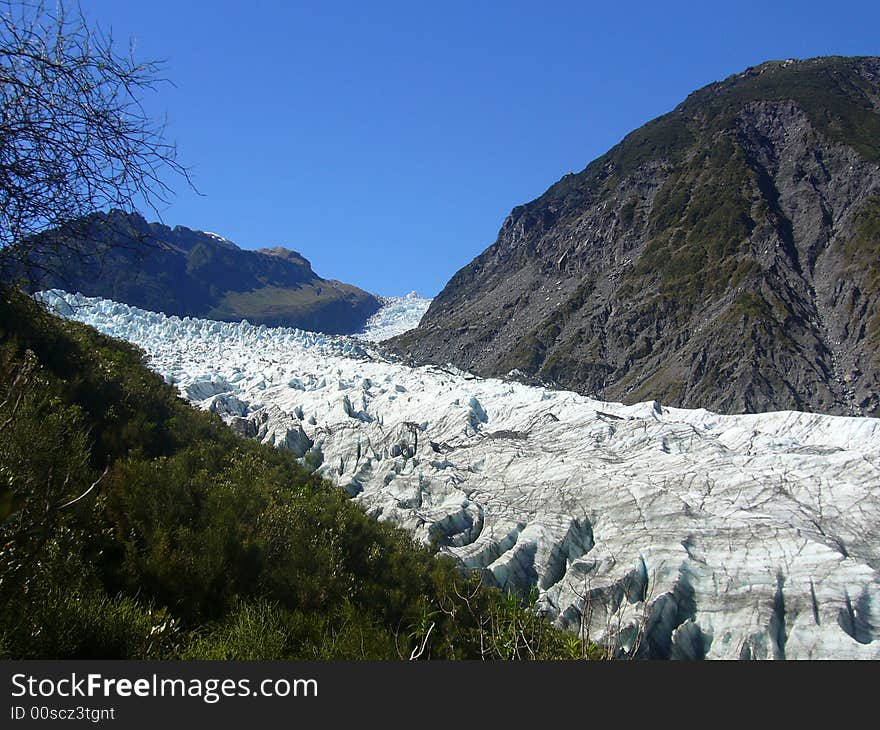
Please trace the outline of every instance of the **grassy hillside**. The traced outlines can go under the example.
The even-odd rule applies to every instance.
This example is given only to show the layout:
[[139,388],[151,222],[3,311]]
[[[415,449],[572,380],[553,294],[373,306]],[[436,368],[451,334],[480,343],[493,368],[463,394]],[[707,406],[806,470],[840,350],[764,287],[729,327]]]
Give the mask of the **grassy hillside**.
[[237,437],[215,416],[192,409],[143,364],[139,350],[80,325],[50,316],[22,294],[0,288],[0,658],[404,658],[424,645],[423,658],[541,658],[581,656],[579,643],[534,615],[522,602],[460,575],[454,565],[414,543],[407,533],[370,519],[335,487],[306,472],[292,455]]

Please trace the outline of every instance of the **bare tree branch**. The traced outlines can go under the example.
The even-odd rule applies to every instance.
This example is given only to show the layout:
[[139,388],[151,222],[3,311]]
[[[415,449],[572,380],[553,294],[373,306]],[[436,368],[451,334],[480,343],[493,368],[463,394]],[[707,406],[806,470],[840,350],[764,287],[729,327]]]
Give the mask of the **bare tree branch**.
[[409,658],[411,661],[418,660],[425,652],[431,634],[436,624],[432,622],[423,639],[420,647],[418,646],[414,647]]
[[172,192],[166,180],[169,174],[189,180],[187,170],[177,160],[175,146],[165,140],[165,123],[155,121],[144,107],[144,95],[163,83],[161,62],[135,60],[131,47],[124,53],[117,52],[112,36],[88,24],[80,8],[71,14],[63,1],[50,6],[40,0],[0,0],[0,277],[4,279],[31,275],[67,256],[88,257],[100,252],[101,244],[111,245],[119,236],[93,235],[94,221],[84,221],[85,216],[106,209],[134,210],[144,206],[159,214],[159,207],[168,203]]
[[71,506],[86,497],[91,491],[95,489],[100,482],[106,477],[109,471],[109,464],[104,470],[100,477],[92,483],[90,487],[77,497],[61,505],[56,508],[60,510]]

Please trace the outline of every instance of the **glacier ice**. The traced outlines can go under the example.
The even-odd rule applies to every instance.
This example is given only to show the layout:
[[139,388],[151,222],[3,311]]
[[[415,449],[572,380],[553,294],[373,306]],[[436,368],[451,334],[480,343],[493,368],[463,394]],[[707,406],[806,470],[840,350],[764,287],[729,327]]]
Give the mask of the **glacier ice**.
[[668,408],[654,402],[628,406],[433,366],[410,368],[388,360],[369,342],[295,330],[170,317],[107,301],[54,291],[38,295],[51,309],[143,347],[151,365],[195,404],[220,414],[238,432],[293,451],[310,466],[342,487],[373,516],[399,524],[504,588],[538,590],[540,608],[560,625],[638,649],[642,656],[667,658],[880,658],[880,420],[791,412],[722,416],[707,411]]
[[379,297],[383,307],[368,319],[364,327],[353,336],[366,341],[381,342],[417,327],[431,303],[432,299],[420,297],[414,290],[404,297]]

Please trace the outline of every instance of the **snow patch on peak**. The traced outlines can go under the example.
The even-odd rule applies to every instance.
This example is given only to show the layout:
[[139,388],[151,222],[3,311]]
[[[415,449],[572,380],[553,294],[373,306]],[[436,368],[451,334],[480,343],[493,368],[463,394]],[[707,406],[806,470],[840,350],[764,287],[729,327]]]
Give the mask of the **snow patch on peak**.
[[207,231],[202,231],[202,233],[222,242],[232,242],[225,237],[219,234],[213,232]]
[[239,249],[239,247],[231,240],[219,234],[208,231],[196,231],[211,238],[219,244],[226,248],[233,249]]

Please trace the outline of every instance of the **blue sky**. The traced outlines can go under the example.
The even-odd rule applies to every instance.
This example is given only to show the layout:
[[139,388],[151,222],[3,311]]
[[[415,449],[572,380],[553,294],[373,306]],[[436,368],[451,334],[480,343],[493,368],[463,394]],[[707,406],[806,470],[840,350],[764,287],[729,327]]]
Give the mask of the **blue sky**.
[[322,276],[344,280],[380,294],[436,294],[454,272],[493,242],[509,209],[536,197],[566,172],[578,171],[639,125],[669,110],[694,89],[766,60],[831,54],[880,55],[880,3],[874,2],[542,2],[324,2],[159,0],[81,0],[86,16],[112,32],[118,41],[135,40],[138,58],[166,60],[165,74],[173,83],[147,99],[150,110],[168,118],[168,131],[202,196],[177,183],[178,194],[162,214],[163,221],[221,233],[245,248],[284,245],[302,252]]

